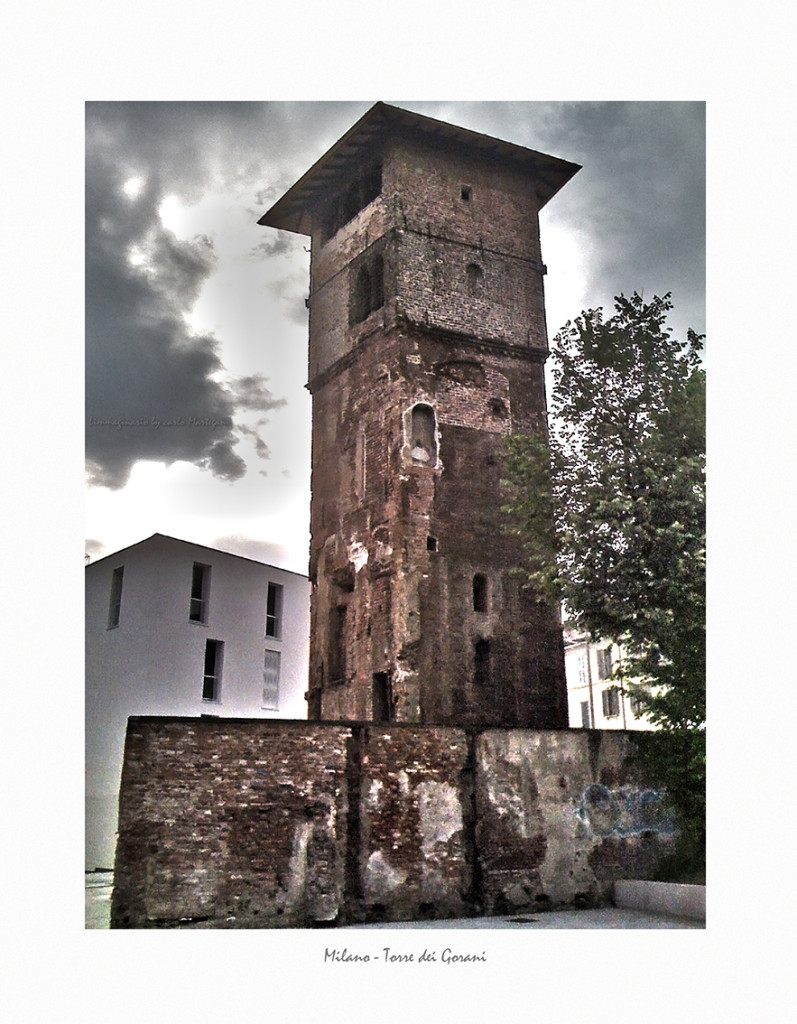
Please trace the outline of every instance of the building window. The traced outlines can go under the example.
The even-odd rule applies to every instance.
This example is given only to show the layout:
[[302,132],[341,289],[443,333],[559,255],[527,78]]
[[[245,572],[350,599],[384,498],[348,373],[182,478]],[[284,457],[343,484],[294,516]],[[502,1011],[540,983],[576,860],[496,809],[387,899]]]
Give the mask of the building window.
[[480,639],[475,642],[474,647],[474,682],[477,690],[483,690],[491,685],[491,660],[490,641],[485,639]]
[[579,654],[578,659],[578,669],[579,685],[587,685],[588,681],[587,662],[587,654]]
[[194,562],[193,566],[189,620],[200,623],[207,623],[210,581],[210,566]]
[[332,607],[330,615],[328,659],[330,683],[342,682],[346,678],[347,666],[346,631],[347,606],[343,604]]
[[381,194],[382,186],[382,171],[381,164],[376,164],[354,178],[342,192],[331,202],[323,221],[322,232],[324,240],[331,238],[340,228],[351,220],[363,209]]
[[437,461],[437,447],[435,413],[433,408],[426,404],[416,404],[412,410],[410,427],[411,431],[410,441],[412,462],[417,465],[428,465],[435,466]]
[[367,467],[368,451],[367,436],[365,431],[361,430],[357,436],[356,451],[357,477],[356,476],[358,497],[362,497],[365,493],[368,479]]
[[639,697],[630,697],[630,706],[632,714],[635,718],[641,718],[645,713],[642,701]]
[[392,696],[389,677],[387,673],[375,673],[373,677],[372,706],[372,717],[374,722],[383,723],[388,723],[393,720],[392,701]]
[[113,571],[111,583],[108,620],[108,628],[113,628],[119,625],[123,582],[124,567],[120,566]]
[[602,690],[602,704],[604,717],[611,718],[619,716],[620,711],[619,698],[619,690],[616,686]]
[[378,254],[360,265],[355,272],[350,307],[350,326],[364,321],[374,311],[381,308],[384,303],[384,266],[382,256]]
[[475,263],[469,263],[466,268],[466,275],[469,294],[476,294],[480,289],[480,285],[484,277],[484,273],[481,267]]
[[218,701],[220,697],[223,650],[224,645],[222,641],[207,639],[205,649],[202,699],[206,701]]
[[602,680],[610,678],[613,672],[612,665],[612,648],[609,646],[604,649],[597,650],[598,677]]
[[590,710],[588,701],[580,702],[581,720],[582,728],[592,728]]
[[438,549],[438,541],[436,537],[429,535],[427,539],[426,547],[428,552],[436,552]]
[[461,197],[462,201],[467,202],[471,201],[472,197],[472,187],[464,185],[461,188]]
[[278,651],[265,650],[264,655],[263,686],[263,708],[270,710],[279,710],[280,655]]
[[283,586],[269,581],[268,585],[266,619],[266,636],[278,640],[281,636],[282,609],[283,591]]
[[476,573],[473,578],[473,611],[480,613],[486,613],[488,610],[488,581],[486,576],[480,573]]

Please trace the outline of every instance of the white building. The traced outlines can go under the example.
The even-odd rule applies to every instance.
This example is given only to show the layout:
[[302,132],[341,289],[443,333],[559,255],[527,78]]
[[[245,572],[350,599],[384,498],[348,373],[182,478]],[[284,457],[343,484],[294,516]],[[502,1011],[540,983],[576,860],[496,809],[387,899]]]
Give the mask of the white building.
[[221,551],[158,534],[86,566],[86,868],[113,867],[118,793],[127,718],[136,715],[162,715],[305,719],[309,648],[309,582],[305,576]]
[[623,650],[607,642],[593,643],[585,636],[565,626],[564,634],[566,675],[568,695],[568,719],[570,728],[619,729],[635,730],[654,728],[641,711],[636,701],[623,691],[617,679],[611,677],[621,664]]

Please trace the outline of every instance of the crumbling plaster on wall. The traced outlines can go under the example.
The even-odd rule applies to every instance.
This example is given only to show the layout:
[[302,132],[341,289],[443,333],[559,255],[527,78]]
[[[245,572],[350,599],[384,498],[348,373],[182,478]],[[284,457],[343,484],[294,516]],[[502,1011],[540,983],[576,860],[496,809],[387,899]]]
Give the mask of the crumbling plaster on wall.
[[216,722],[203,720],[133,719],[129,731],[122,787],[113,927],[301,927],[325,923],[463,916],[605,903],[615,878],[648,877],[673,844],[672,823],[661,810],[661,795],[639,785],[627,767],[628,753],[645,737],[617,732],[596,736],[580,730],[544,731],[333,723]]
[[[615,868],[634,865],[643,875],[670,848],[673,838],[673,820],[663,811],[662,793],[640,787],[629,774],[625,759],[629,749],[625,733],[587,734],[588,756],[575,756],[570,732],[525,732],[511,730],[483,732],[477,739],[478,779],[483,802],[481,843],[485,850],[485,888],[494,909],[509,905],[600,903],[608,897],[607,880],[615,878]],[[510,868],[515,874],[511,892],[501,885],[500,873]]]
[[[563,725],[563,667],[556,656],[560,626],[507,581],[518,556],[496,519],[502,438],[511,428],[527,429],[544,405],[541,370],[527,355],[475,350],[469,341],[453,342],[414,331],[390,329],[359,351],[357,365],[347,366],[315,395],[319,424],[314,459],[311,577],[313,581],[313,635],[322,638],[311,654],[311,689],[320,695],[320,719],[370,717],[373,674],[386,672],[393,688],[395,721],[553,726]],[[330,639],[328,623],[338,599],[331,585],[347,574],[355,591],[347,597],[347,680],[331,679],[325,667]],[[473,646],[479,638],[492,641],[495,674],[505,686],[493,688],[492,710],[473,687]],[[412,459],[411,416],[420,404],[434,411],[433,456],[428,462]],[[491,599],[487,613],[473,623],[471,580],[477,571],[489,578]],[[395,370],[383,373],[387,358]]]

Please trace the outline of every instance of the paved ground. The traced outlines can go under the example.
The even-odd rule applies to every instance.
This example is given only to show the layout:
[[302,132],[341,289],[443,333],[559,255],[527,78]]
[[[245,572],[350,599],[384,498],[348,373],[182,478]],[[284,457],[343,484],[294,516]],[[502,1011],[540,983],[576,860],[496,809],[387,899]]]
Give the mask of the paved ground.
[[110,905],[113,881],[113,872],[86,872],[85,877],[85,911],[86,915],[85,924],[86,929],[108,929],[110,925]]
[[352,927],[358,929],[387,928],[392,929],[523,929],[532,930],[548,928],[563,929],[665,929],[704,928],[705,922],[665,916],[634,910],[609,907],[589,910],[569,910],[527,914],[521,913],[513,916],[435,921],[361,925]]
[[[572,910],[512,915],[503,917],[361,925],[337,930],[396,929],[538,929],[544,928],[565,929],[673,929],[705,928],[705,922],[657,915],[635,910],[611,908],[592,910]],[[111,872],[92,872],[85,875],[86,929],[109,929],[110,905],[113,876]]]

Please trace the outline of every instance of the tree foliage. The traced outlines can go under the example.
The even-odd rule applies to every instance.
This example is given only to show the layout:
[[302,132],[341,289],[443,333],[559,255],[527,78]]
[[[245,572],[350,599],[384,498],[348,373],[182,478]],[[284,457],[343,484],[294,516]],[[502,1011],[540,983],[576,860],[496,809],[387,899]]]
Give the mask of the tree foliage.
[[[528,559],[524,571],[532,587],[550,601],[564,601],[574,624],[593,638],[614,640],[628,653],[625,675],[637,681],[630,687],[652,721],[687,744],[680,754],[682,773],[667,784],[671,795],[684,787],[693,793],[704,762],[705,682],[705,376],[700,364],[702,337],[689,330],[686,341],[676,341],[665,321],[672,306],[669,295],[646,302],[637,294],[616,297],[614,315],[605,320],[602,309],[584,311],[556,336],[552,352],[553,383],[548,434],[509,437],[506,463],[509,527],[522,538]],[[690,803],[689,815],[700,814]],[[681,798],[683,808],[693,799]]]

